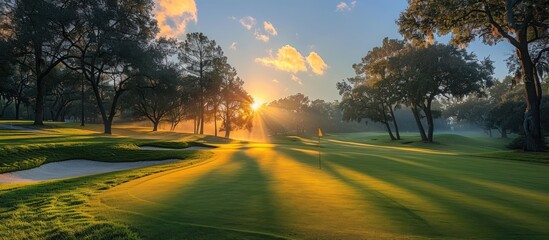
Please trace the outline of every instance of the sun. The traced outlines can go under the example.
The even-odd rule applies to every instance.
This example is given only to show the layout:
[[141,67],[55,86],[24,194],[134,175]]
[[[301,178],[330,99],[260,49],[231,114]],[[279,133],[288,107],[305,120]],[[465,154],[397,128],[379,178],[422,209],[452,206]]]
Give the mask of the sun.
[[262,102],[257,100],[254,100],[254,101],[251,106],[252,110],[256,111],[257,110],[262,106]]

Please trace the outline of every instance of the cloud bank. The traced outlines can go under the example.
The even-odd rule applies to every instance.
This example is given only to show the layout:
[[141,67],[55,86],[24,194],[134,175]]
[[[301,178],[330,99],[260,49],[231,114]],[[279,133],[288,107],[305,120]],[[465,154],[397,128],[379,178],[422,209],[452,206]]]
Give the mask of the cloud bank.
[[[286,45],[277,50],[276,58],[271,53],[269,57],[261,58],[256,58],[255,61],[262,64],[262,65],[274,68],[278,70],[293,73],[304,72],[308,72],[307,64],[312,72],[317,75],[323,75],[328,66],[324,61],[320,55],[315,52],[310,52],[306,59],[297,49],[290,45]],[[293,77],[297,78],[296,76]]]
[[295,48],[290,45],[285,45],[278,50],[276,58],[271,55],[271,56],[264,58],[256,58],[255,61],[264,65],[283,71],[294,73],[307,71],[304,57]]

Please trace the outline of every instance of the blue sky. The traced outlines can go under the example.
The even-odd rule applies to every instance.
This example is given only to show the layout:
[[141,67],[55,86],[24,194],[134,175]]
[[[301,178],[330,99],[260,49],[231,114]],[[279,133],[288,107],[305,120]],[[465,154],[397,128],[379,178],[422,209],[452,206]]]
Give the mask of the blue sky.
[[[233,1],[211,0],[184,0],[187,9],[192,5],[192,10],[186,13],[187,18],[179,18],[179,24],[187,25],[178,34],[197,31],[205,33],[210,39],[214,39],[223,49],[230,62],[238,71],[240,77],[246,82],[245,87],[250,94],[261,101],[269,101],[300,92],[314,99],[337,100],[339,96],[335,86],[336,82],[354,75],[352,64],[358,62],[372,48],[379,45],[384,37],[401,39],[395,20],[408,4],[405,0],[389,0],[385,1],[363,0],[352,1],[304,0],[293,1],[287,0],[237,0]],[[496,65],[495,76],[502,79],[507,73],[505,59],[514,52],[508,43],[501,43],[496,46],[487,46],[478,41],[468,46],[468,51],[474,51],[480,59],[490,56]],[[284,47],[286,53],[298,53],[305,59],[303,67],[294,69],[290,66],[282,67],[276,63],[278,50]],[[315,71],[306,59],[313,51],[328,66]],[[265,27],[264,22],[270,23],[276,30],[276,35],[270,34]],[[239,21],[246,17],[249,29]],[[157,0],[174,4],[175,0]],[[253,26],[249,25],[251,17],[256,21]],[[268,41],[261,40],[256,36],[268,37]],[[449,38],[445,37],[438,40],[444,43]],[[302,65],[298,61],[294,66]]]

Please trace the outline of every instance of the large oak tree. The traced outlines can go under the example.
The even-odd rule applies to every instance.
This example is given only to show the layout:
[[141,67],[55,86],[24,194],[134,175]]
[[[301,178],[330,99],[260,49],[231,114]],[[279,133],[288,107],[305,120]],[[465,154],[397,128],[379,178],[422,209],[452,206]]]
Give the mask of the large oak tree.
[[543,150],[543,137],[541,131],[540,104],[542,99],[542,92],[541,81],[538,70],[539,64],[543,59],[547,59],[549,48],[549,2],[545,0],[508,0],[504,1],[496,0],[409,0],[409,6],[401,15],[398,21],[400,31],[406,38],[418,43],[433,39],[435,34],[442,35],[451,34],[451,43],[459,46],[466,45],[479,37],[484,43],[491,45],[501,41],[508,41],[516,50],[516,54],[520,63],[520,75],[524,88],[526,107],[524,121],[524,130],[526,134],[525,149],[533,151]]

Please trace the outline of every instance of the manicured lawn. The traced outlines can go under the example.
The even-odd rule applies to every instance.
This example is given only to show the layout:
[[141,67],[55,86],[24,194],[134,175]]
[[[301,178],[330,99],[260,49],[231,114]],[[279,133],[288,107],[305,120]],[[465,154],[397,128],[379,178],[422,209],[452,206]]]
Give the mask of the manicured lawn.
[[[83,159],[109,162],[178,159],[186,159],[191,153],[187,151],[141,151],[138,146],[154,146],[170,148],[183,148],[191,146],[200,145],[201,138],[207,139],[207,137],[192,136],[188,134],[166,133],[152,133],[146,128],[132,127],[115,128],[115,135],[109,136],[101,134],[100,125],[93,125],[83,128],[75,124],[51,123],[42,128],[43,132],[37,132],[14,130],[6,130],[0,129],[0,173],[33,168],[45,163],[73,159]],[[16,125],[34,128],[28,121],[17,121]],[[8,121],[0,121],[0,124],[8,124]]]
[[[150,134],[137,128],[124,129],[124,135],[112,137],[84,135],[90,138],[86,143],[132,146],[126,150],[140,152],[134,146],[156,142],[160,145],[201,140],[221,146],[211,152],[197,153],[187,158],[192,160],[141,169],[35,184],[0,185],[0,221],[0,239],[52,238],[63,239],[83,238],[94,239],[265,239],[286,238],[309,239],[420,238],[545,239],[549,236],[549,165],[540,162],[548,158],[547,153],[532,155],[538,158],[532,161],[517,152],[507,151],[503,147],[508,141],[477,136],[437,135],[438,144],[428,145],[418,142],[415,136],[406,134],[403,141],[389,142],[383,134],[367,133],[329,135],[322,140],[322,169],[318,168],[317,138],[280,137],[267,144],[255,143],[238,143],[222,144],[218,139],[170,133]],[[23,144],[50,144],[47,134]],[[67,138],[83,138],[72,131],[56,133]],[[52,128],[52,131],[68,131],[63,128]],[[11,143],[0,147],[15,147]]]

